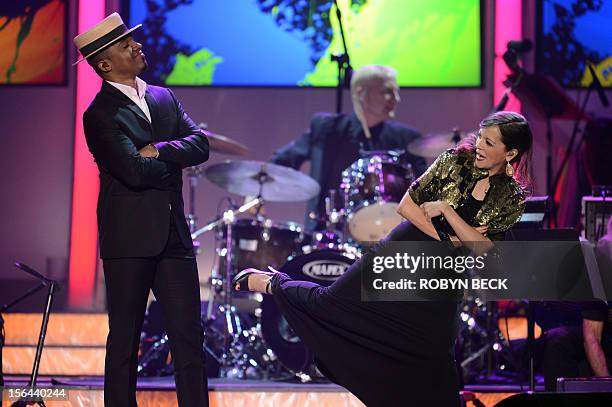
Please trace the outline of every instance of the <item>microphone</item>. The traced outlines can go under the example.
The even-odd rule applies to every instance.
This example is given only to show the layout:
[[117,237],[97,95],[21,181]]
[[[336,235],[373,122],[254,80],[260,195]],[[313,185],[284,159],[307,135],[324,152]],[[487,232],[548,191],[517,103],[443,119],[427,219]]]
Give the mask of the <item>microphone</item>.
[[444,218],[441,215],[436,217],[431,218],[431,221],[440,239],[440,242],[443,242],[447,249],[453,250],[455,248],[453,243],[450,238],[449,234],[446,232],[450,227]]
[[518,65],[518,61],[521,54],[528,52],[532,49],[533,45],[529,39],[525,39],[523,40],[512,40],[507,43],[507,50],[503,55],[503,59],[506,64],[513,72],[517,73],[521,73],[523,72],[522,68]]
[[607,107],[609,106],[609,102],[600,81],[599,80],[592,65],[593,64],[587,63],[588,68],[592,76],[592,84],[593,86],[596,90],[598,94],[600,100],[603,107]]
[[442,217],[443,216],[439,216],[431,218],[431,221],[441,241],[450,241],[450,237],[449,236],[446,232],[445,221]]
[[513,40],[508,42],[507,45],[507,49],[516,51],[518,54],[523,53],[531,51],[533,44],[529,39],[525,39],[523,40]]

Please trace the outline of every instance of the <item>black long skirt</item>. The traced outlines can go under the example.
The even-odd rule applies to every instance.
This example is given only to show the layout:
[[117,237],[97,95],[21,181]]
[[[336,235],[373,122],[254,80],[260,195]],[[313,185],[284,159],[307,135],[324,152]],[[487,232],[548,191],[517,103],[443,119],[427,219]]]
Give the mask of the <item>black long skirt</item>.
[[[456,334],[457,301],[401,302],[362,302],[360,298],[361,282],[360,269],[365,263],[366,256],[352,265],[347,272],[329,287],[323,287],[313,283],[293,280],[284,273],[278,273],[272,278],[271,287],[277,306],[292,328],[314,354],[317,367],[332,381],[346,388],[369,407],[384,406],[459,406],[459,391],[453,351]],[[385,240],[402,241],[433,240],[408,222],[403,222]]]

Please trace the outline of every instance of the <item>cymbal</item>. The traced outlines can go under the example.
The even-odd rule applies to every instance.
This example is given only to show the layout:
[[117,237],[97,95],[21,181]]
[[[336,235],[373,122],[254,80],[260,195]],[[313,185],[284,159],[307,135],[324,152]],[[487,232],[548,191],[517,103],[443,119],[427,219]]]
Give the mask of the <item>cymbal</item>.
[[309,176],[291,168],[260,161],[227,161],[206,168],[205,176],[213,183],[229,192],[244,196],[259,196],[261,186],[261,195],[264,201],[279,202],[292,202],[305,201],[317,195],[320,190],[319,184]]
[[244,156],[249,152],[249,148],[243,144],[223,135],[217,134],[205,129],[202,129],[208,140],[209,141],[210,151],[223,154],[239,156]]
[[437,158],[440,154],[449,149],[456,147],[457,143],[473,132],[468,132],[460,131],[455,128],[452,132],[444,133],[429,134],[413,141],[409,144],[407,148],[409,152],[415,155],[430,158]]

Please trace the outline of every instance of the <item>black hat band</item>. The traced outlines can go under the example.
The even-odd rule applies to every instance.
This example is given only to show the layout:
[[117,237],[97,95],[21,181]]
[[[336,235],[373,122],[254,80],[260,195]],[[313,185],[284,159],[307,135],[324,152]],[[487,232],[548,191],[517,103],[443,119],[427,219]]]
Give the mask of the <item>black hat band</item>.
[[80,48],[80,53],[85,57],[91,53],[106,45],[110,45],[112,42],[123,34],[128,30],[126,26],[122,24],[109,32],[103,36],[88,44]]

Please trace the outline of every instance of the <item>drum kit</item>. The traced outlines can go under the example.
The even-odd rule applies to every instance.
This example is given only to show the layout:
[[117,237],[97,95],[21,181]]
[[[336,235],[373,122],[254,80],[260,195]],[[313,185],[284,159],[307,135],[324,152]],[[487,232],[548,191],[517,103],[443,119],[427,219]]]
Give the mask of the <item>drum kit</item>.
[[[251,267],[265,270],[269,265],[297,280],[311,281],[326,286],[341,276],[360,256],[363,248],[387,235],[403,219],[396,213],[396,208],[415,176],[410,164],[402,162],[403,151],[363,151],[360,158],[344,171],[338,191],[332,190],[325,199],[325,213],[320,215],[321,230],[307,231],[298,223],[274,221],[261,215],[266,202],[296,202],[308,200],[320,194],[319,184],[306,174],[290,168],[266,162],[242,160],[227,161],[204,168],[200,166],[189,169],[189,212],[187,217],[194,242],[205,233],[215,233],[216,259],[209,281],[209,299],[206,312],[202,316],[205,333],[205,348],[211,371],[210,361],[217,365],[219,377],[241,379],[263,379],[276,380],[296,378],[304,382],[323,378],[314,365],[312,356],[278,311],[272,297],[254,293],[236,293],[231,284],[232,278],[243,269]],[[239,207],[233,206],[199,229],[195,213],[195,189],[199,178],[204,178],[230,193],[245,197],[249,201]],[[247,154],[247,147],[229,138],[206,131],[212,152],[238,156]],[[423,155],[439,153],[460,134],[436,136],[437,150],[428,138],[408,146],[409,151]],[[146,366],[168,349],[167,336],[162,336],[142,355],[139,364],[140,374],[154,374]],[[256,303],[246,311],[236,304]],[[334,204],[341,200],[340,209]]]

